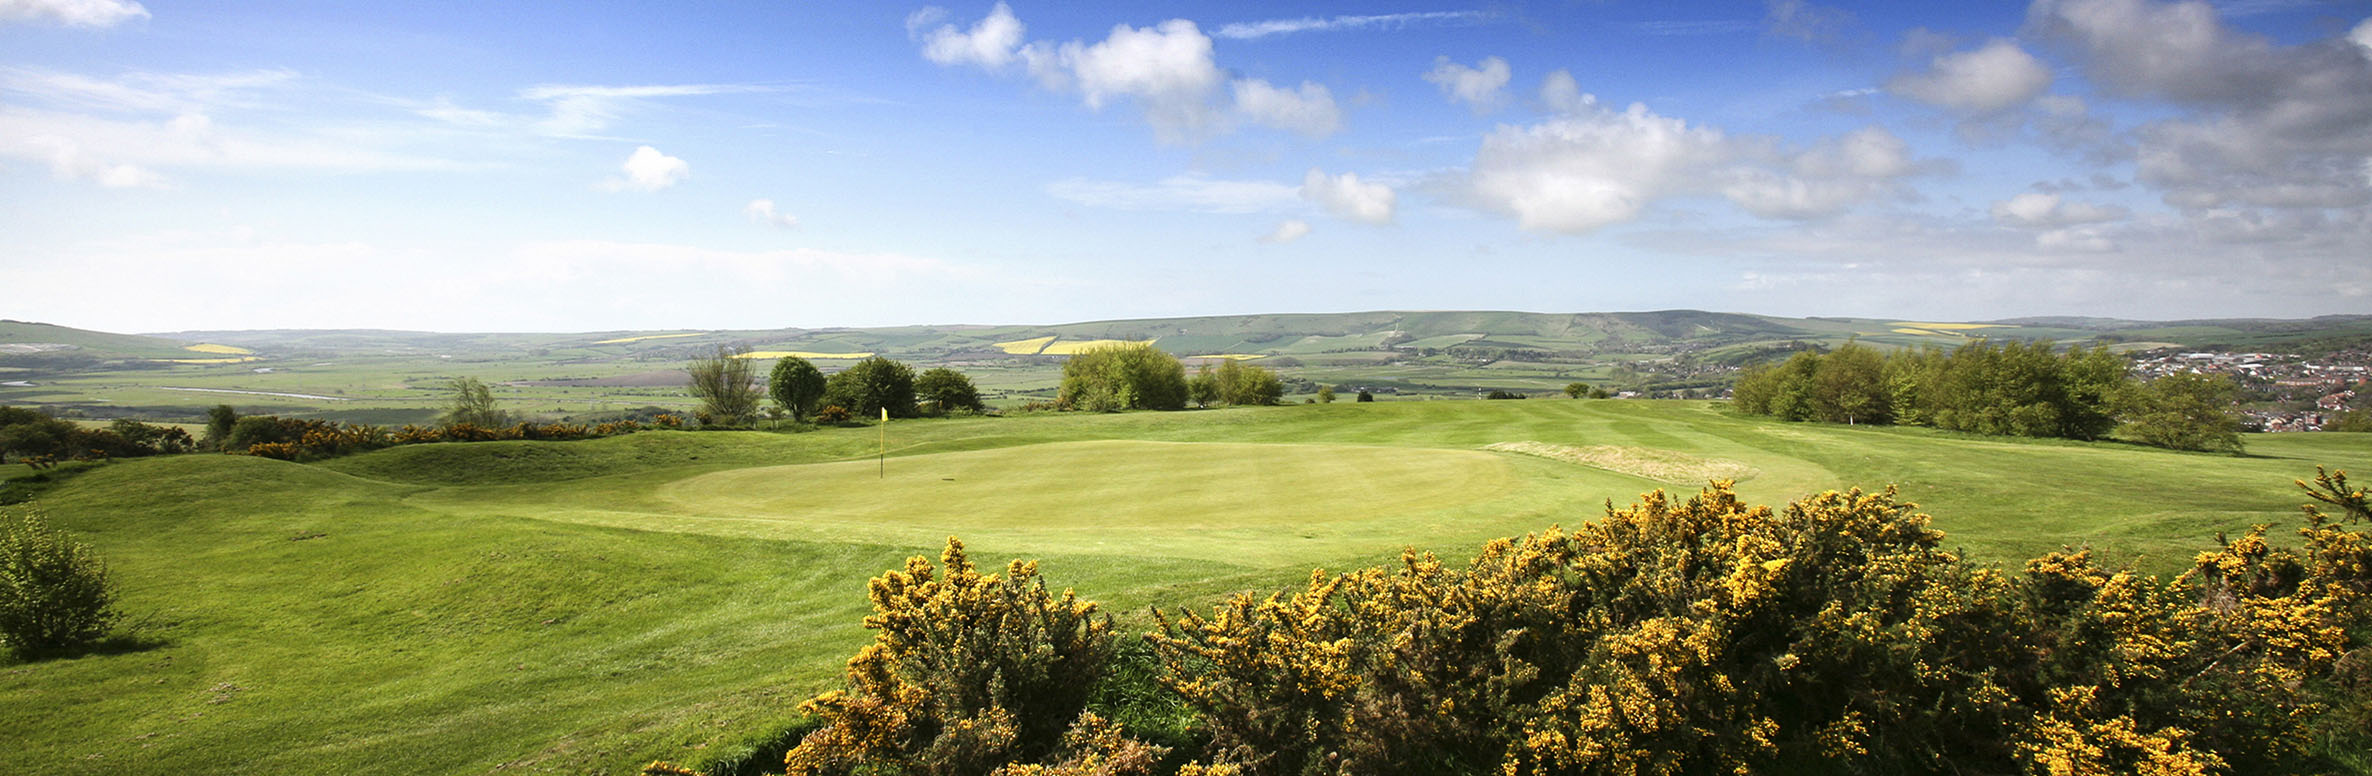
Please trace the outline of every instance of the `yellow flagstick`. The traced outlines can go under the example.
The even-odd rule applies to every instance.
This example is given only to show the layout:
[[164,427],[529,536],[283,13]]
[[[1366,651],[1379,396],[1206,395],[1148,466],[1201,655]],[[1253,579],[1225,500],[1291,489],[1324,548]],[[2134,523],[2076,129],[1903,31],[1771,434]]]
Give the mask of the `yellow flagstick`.
[[889,414],[885,406],[881,410],[881,422],[879,430],[879,450],[877,454],[877,479],[885,479],[886,435],[886,425],[889,419]]

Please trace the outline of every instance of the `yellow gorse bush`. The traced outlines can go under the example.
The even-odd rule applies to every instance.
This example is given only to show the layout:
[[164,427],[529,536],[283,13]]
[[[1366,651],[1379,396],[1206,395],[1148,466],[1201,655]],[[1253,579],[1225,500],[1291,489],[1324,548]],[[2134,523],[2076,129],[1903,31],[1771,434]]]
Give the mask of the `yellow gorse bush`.
[[2341,473],[2321,473],[2312,484],[2299,547],[2275,545],[2263,525],[2198,556],[2192,570],[2170,581],[2097,565],[2089,550],[2051,552],[2014,570],[1974,564],[1943,548],[1944,535],[1891,490],[1825,492],[1776,509],[1745,504],[1721,481],[1682,501],[1657,491],[1583,526],[1494,541],[1464,564],[1409,550],[1394,565],[1312,575],[1289,591],[1237,594],[1206,611],[1153,611],[1157,680],[1193,719],[1186,753],[1142,741],[1090,703],[1115,650],[1108,620],[1069,593],[1049,595],[1033,563],[1012,562],[1001,576],[979,573],[952,539],[938,566],[919,557],[871,582],[875,640],[848,663],[848,685],[803,707],[826,723],[787,756],[788,774],[898,773],[1027,776],[1403,774],[2021,773],[2048,776],[2322,773],[2372,740],[2372,576],[2372,507]]

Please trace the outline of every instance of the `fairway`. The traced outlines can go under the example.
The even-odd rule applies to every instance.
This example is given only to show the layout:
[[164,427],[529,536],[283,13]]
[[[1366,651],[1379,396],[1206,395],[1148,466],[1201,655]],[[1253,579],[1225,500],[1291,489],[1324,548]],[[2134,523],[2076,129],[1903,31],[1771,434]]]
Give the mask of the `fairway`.
[[[1484,452],[1328,445],[1189,443],[1110,440],[1032,445],[1009,448],[900,457],[889,461],[881,476],[874,461],[745,468],[700,475],[664,485],[658,495],[684,515],[767,522],[783,526],[786,538],[811,538],[802,534],[930,541],[952,534],[995,543],[1025,536],[1136,550],[1156,544],[1173,548],[1210,535],[1290,534],[1340,522],[1388,523],[1503,495],[1520,485],[1508,460]],[[1230,549],[1212,545],[1217,559],[1260,553],[1256,545]]]

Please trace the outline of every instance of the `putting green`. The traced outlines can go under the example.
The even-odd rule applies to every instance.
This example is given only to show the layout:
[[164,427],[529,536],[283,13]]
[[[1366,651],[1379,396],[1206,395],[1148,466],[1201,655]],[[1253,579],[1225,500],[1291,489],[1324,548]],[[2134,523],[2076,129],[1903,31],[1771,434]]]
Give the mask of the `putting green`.
[[1418,539],[1430,530],[1421,525],[1519,488],[1519,478],[1505,457],[1474,451],[1319,445],[1082,441],[891,458],[883,470],[872,460],[732,469],[664,483],[654,495],[673,518],[742,523],[734,533],[773,533],[785,537],[937,540],[951,534],[989,545],[1020,538],[1061,539],[1076,546],[1148,551],[1148,542],[1215,559],[1245,560],[1281,543],[1361,532]]

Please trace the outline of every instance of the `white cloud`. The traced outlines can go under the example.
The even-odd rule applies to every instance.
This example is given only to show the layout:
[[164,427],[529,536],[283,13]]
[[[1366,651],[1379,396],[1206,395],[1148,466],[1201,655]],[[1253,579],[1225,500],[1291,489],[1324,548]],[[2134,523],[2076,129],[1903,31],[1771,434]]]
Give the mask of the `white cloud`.
[[1533,125],[1503,125],[1486,136],[1466,179],[1468,202],[1486,210],[1510,214],[1525,228],[1579,234],[1637,218],[1652,202],[1669,197],[1716,194],[1761,218],[1806,219],[1831,217],[1859,203],[1902,192],[1901,179],[1936,169],[1938,163],[1915,161],[1902,139],[1876,126],[1829,138],[1802,150],[1788,148],[1778,138],[1728,135],[1719,130],[1656,114],[1639,103],[1619,112],[1603,107],[1594,96],[1580,92],[1568,74],[1558,70],[1543,83],[1541,99],[1559,114]]
[[1655,114],[1636,103],[1621,113],[1594,107],[1594,100],[1585,101],[1594,108],[1527,126],[1502,125],[1485,137],[1470,172],[1472,194],[1487,209],[1513,214],[1524,228],[1579,234],[1635,218],[1652,199],[1703,188],[1710,172],[1728,163],[1735,154],[1727,137],[1717,129],[1689,126],[1685,121]]
[[1329,90],[1323,85],[1304,81],[1298,90],[1281,89],[1261,79],[1240,79],[1232,83],[1235,103],[1240,114],[1253,123],[1297,132],[1312,137],[1323,137],[1339,131],[1342,123],[1342,115]]
[[2368,58],[2372,58],[2372,18],[2367,18],[2355,26],[2348,35],[2348,40],[2360,49],[2362,54]]
[[1596,98],[1592,95],[1582,92],[1575,78],[1567,70],[1559,69],[1548,74],[1544,79],[1539,92],[1540,101],[1553,113],[1564,114],[1575,114],[1595,110]]
[[2027,192],[1993,204],[1990,213],[1995,220],[2006,225],[2025,227],[2061,227],[2123,220],[2131,214],[2128,210],[2119,206],[2065,201],[2056,193]]
[[606,191],[620,191],[628,189],[655,191],[670,187],[688,178],[690,174],[689,164],[681,158],[669,156],[648,145],[637,148],[620,167],[626,177],[607,179],[596,187]]
[[1995,114],[2027,104],[2049,87],[2053,76],[2048,68],[2009,39],[1996,38],[1976,50],[1938,55],[1932,59],[1928,72],[1900,74],[1886,84],[1889,91],[1920,101],[1971,114]]
[[1215,34],[1221,38],[1249,40],[1272,36],[1300,33],[1368,29],[1399,29],[1426,23],[1472,23],[1489,17],[1481,11],[1447,11],[1443,12],[1416,12],[1374,15],[1344,15],[1327,18],[1309,17],[1233,23],[1222,26]]
[[941,65],[974,64],[991,70],[1003,67],[1015,60],[1026,29],[1004,2],[998,2],[987,16],[972,26],[968,32],[959,30],[952,24],[943,24],[924,34],[920,29],[945,16],[944,9],[928,6],[908,17],[909,33],[922,42],[924,58]]
[[48,21],[72,26],[89,27],[109,27],[129,20],[150,18],[150,14],[140,3],[123,0],[0,0],[0,22],[35,21]]
[[1280,244],[1289,243],[1308,235],[1312,231],[1312,227],[1305,221],[1297,219],[1288,219],[1278,224],[1274,230],[1258,238],[1259,242],[1269,244]]
[[946,12],[929,7],[908,18],[908,29],[922,40],[924,58],[944,66],[974,65],[995,72],[1017,59],[1043,89],[1077,94],[1088,108],[1099,111],[1117,102],[1132,102],[1163,142],[1190,143],[1234,130],[1239,121],[1322,137],[1340,130],[1342,113],[1326,86],[1304,81],[1298,88],[1280,87],[1259,78],[1230,79],[1214,60],[1213,42],[1192,20],[1172,19],[1146,28],[1117,24],[1102,41],[1020,42],[1024,25],[1001,3],[969,32],[961,32],[948,23],[925,35],[918,31],[942,20]]
[[799,220],[796,216],[786,213],[777,213],[776,204],[770,199],[761,198],[753,200],[744,207],[743,212],[747,218],[754,222],[780,228],[796,228],[799,224]]
[[1049,195],[1087,206],[1122,210],[1227,213],[1248,213],[1281,210],[1299,201],[1299,189],[1288,185],[1266,181],[1212,179],[1197,173],[1170,177],[1153,185],[1071,178],[1050,183],[1044,188]]
[[1454,101],[1466,103],[1478,114],[1496,109],[1504,100],[1503,90],[1511,76],[1509,64],[1503,59],[1495,56],[1483,58],[1474,68],[1453,62],[1445,56],[1437,58],[1435,66],[1423,76],[1426,81],[1433,83]]
[[51,136],[34,137],[28,141],[31,146],[46,147],[50,150],[49,162],[53,175],[59,179],[88,181],[110,188],[166,188],[167,182],[162,176],[137,165],[125,163],[112,163],[91,158],[77,145],[67,139]]
[[130,113],[177,113],[232,108],[254,108],[264,104],[256,92],[288,88],[300,80],[296,72],[283,69],[201,74],[129,72],[107,80],[78,74],[31,68],[0,67],[0,91],[12,92],[55,107]]
[[1213,61],[1212,42],[1189,20],[1173,19],[1145,29],[1118,24],[1105,40],[1091,45],[1076,41],[1064,44],[1056,51],[1072,82],[1090,108],[1099,110],[1115,98],[1133,98],[1143,107],[1147,120],[1161,133],[1173,139],[1190,139],[1214,131],[1223,117],[1211,98],[1225,76]]
[[605,129],[630,108],[654,98],[764,91],[764,87],[730,84],[633,85],[624,86],[548,84],[529,87],[518,94],[523,99],[548,104],[549,116],[537,123],[537,128],[549,134],[564,136],[583,136]]
[[1390,187],[1381,183],[1362,182],[1354,172],[1330,177],[1318,168],[1312,168],[1306,173],[1300,194],[1303,198],[1319,204],[1332,214],[1345,219],[1372,224],[1389,224],[1394,218],[1396,194]]

